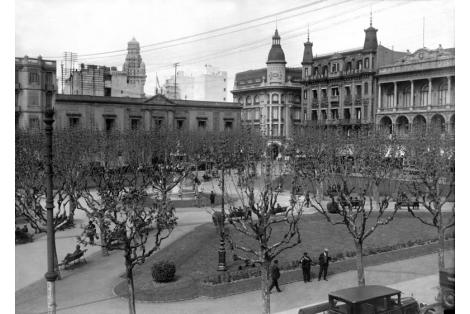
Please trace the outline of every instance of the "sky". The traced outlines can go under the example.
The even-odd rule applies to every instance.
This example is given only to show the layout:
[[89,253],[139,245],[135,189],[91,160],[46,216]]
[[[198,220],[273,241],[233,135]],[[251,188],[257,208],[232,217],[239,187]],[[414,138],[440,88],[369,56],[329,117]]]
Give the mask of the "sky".
[[[303,46],[309,29],[314,55],[362,47],[364,40],[364,29],[369,26],[371,12],[374,27],[378,29],[378,40],[383,45],[396,50],[412,52],[424,46],[430,48],[455,46],[454,5],[453,0],[383,0],[259,0],[255,1],[241,0],[135,0],[15,0],[15,56],[41,57],[58,60],[59,65],[64,51],[78,53],[78,63],[123,67],[128,41],[134,37],[140,42],[142,58],[146,65],[147,77],[145,92],[149,96],[154,94],[157,74],[161,85],[174,73],[173,63],[179,62],[178,69],[188,74],[201,73],[206,63],[228,72],[228,91],[233,89],[233,78],[237,72],[264,67],[271,44],[271,39],[277,24],[288,67],[299,67],[303,53]],[[230,91],[227,99],[232,100]]]

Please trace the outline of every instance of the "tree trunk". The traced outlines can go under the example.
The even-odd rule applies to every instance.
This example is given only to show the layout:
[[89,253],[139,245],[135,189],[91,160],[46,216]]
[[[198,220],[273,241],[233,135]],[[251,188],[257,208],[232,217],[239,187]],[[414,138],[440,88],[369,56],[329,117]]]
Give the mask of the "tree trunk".
[[270,302],[269,281],[269,276],[270,262],[265,260],[261,266],[261,288],[263,303],[263,314],[270,314]]
[[356,243],[355,241],[356,251],[356,264],[358,280],[358,286],[365,286],[365,277],[363,259],[363,248],[362,243],[357,241]]
[[380,202],[379,185],[380,184],[375,183],[374,184],[372,188],[373,188],[373,194],[374,200],[378,205]]
[[106,247],[105,230],[104,226],[104,222],[103,218],[99,218],[98,221],[100,231],[100,241],[101,251],[103,256],[107,256],[109,255],[108,251]]
[[135,306],[135,297],[134,288],[133,275],[133,271],[131,263],[128,259],[128,257],[126,257],[126,273],[128,288],[129,297],[128,300],[129,310],[129,314],[134,314],[136,313]]
[[76,198],[70,197],[69,210],[68,221],[69,223],[73,223],[74,221],[74,214],[76,207],[77,209],[77,205],[75,199]]
[[445,251],[445,232],[443,228],[439,226],[438,231],[438,241],[439,245],[438,254],[438,262],[439,270],[443,270],[445,267],[444,255]]

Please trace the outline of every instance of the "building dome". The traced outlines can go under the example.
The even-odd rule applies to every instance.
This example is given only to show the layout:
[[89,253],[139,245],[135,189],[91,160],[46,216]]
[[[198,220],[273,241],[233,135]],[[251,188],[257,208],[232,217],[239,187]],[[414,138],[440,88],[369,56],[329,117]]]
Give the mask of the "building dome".
[[278,33],[278,30],[276,28],[274,36],[272,38],[272,46],[269,52],[268,57],[267,63],[286,63],[284,53],[280,44],[280,37]]

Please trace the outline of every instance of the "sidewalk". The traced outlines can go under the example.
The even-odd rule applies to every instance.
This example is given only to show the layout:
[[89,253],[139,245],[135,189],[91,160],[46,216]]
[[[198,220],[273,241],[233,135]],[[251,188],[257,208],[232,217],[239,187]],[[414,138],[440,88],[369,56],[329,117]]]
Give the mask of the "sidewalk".
[[[128,313],[127,300],[119,298],[113,295],[110,289],[122,279],[117,277],[124,270],[122,264],[122,255],[111,255],[105,259],[91,263],[86,271],[73,273],[57,283],[57,295],[58,313],[110,313]],[[367,284],[389,285],[403,290],[403,296],[415,296],[419,302],[432,303],[436,294],[436,289],[438,282],[436,253],[411,259],[366,268],[366,280]],[[261,308],[261,300],[260,291],[254,291],[217,299],[199,298],[194,300],[170,303],[146,303],[136,302],[137,313],[231,313],[259,313]],[[355,270],[331,276],[328,281],[314,281],[307,284],[299,282],[281,286],[282,293],[274,292],[271,296],[272,312],[296,313],[297,308],[326,300],[328,292],[356,285],[357,279]],[[44,282],[40,282],[16,293],[16,313],[46,313],[46,294]]]

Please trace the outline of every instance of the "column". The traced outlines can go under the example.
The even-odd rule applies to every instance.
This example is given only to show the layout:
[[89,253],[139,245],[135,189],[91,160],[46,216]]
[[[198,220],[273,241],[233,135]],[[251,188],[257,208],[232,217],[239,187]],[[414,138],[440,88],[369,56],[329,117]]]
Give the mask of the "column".
[[290,136],[290,129],[289,131],[290,125],[290,109],[289,104],[286,104],[285,117],[285,126],[286,138],[289,138]]
[[428,80],[428,102],[427,104],[429,110],[432,104],[432,80],[430,77]]
[[378,111],[380,112],[382,109],[382,100],[381,85],[383,84],[379,83],[378,86]]
[[283,105],[279,105],[277,108],[278,112],[278,135],[281,136],[282,136],[281,131],[281,123],[282,119],[281,114],[281,106]]
[[272,131],[273,127],[272,129],[273,121],[273,116],[272,111],[273,113],[273,108],[272,104],[268,106],[268,110],[269,124],[268,135],[271,136],[272,136]]
[[410,102],[410,109],[413,110],[414,104],[414,81],[412,80],[410,81],[411,85],[411,89]]
[[398,101],[397,96],[397,82],[395,81],[393,82],[394,86],[394,90],[393,105],[393,111],[396,111],[397,109],[397,105]]
[[451,85],[451,76],[449,76],[447,77],[448,83],[448,97],[446,99],[446,105],[447,109],[449,108],[452,102]]

